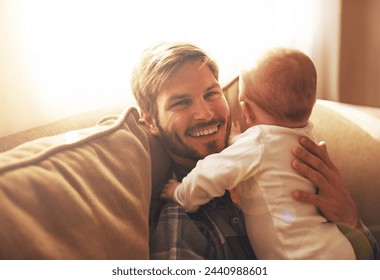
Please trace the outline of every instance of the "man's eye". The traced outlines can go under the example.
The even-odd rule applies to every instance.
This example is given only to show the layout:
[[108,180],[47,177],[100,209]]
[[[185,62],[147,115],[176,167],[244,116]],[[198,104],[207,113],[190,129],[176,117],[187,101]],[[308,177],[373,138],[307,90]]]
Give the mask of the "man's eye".
[[183,106],[185,106],[191,103],[191,101],[189,100],[183,100],[173,103],[171,107],[173,108]]

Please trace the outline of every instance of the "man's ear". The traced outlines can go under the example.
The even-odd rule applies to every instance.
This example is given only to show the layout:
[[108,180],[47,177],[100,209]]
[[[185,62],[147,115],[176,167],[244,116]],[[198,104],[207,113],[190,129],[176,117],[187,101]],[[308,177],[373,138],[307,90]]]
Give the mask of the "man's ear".
[[253,112],[252,106],[249,105],[251,104],[244,102],[246,101],[240,101],[240,106],[244,117],[247,124],[247,125],[251,126],[254,125],[255,117],[254,110]]
[[141,113],[142,117],[143,121],[144,121],[145,125],[152,135],[158,136],[159,132],[159,130],[157,126],[155,118],[153,117],[151,113],[147,112],[143,112]]

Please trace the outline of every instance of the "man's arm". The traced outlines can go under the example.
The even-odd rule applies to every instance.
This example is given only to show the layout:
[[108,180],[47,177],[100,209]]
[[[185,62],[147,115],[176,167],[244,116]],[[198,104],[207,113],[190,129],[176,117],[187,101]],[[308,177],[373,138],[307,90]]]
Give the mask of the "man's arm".
[[297,200],[306,203],[312,204],[318,207],[321,212],[328,220],[337,224],[344,224],[358,230],[367,237],[373,249],[374,258],[379,254],[378,249],[378,245],[370,233],[365,227],[360,219],[356,205],[345,187],[340,173],[337,167],[331,160],[328,154],[326,145],[323,141],[318,145],[306,137],[300,137],[300,143],[303,148],[299,147],[294,147],[292,153],[297,159],[293,161],[292,165],[294,169],[298,171],[311,181],[318,187],[318,194],[312,194],[296,191],[292,195]]

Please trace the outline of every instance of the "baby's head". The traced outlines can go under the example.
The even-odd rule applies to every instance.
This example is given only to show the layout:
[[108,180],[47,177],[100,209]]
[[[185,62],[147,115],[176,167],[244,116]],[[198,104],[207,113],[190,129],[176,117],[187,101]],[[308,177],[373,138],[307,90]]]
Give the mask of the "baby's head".
[[246,118],[252,117],[253,122],[247,124],[267,123],[295,127],[306,125],[311,113],[316,100],[316,89],[317,75],[315,67],[310,58],[302,52],[298,50],[281,48],[272,50],[268,52],[259,60],[257,64],[242,71],[239,80],[239,97],[242,104],[243,112]]

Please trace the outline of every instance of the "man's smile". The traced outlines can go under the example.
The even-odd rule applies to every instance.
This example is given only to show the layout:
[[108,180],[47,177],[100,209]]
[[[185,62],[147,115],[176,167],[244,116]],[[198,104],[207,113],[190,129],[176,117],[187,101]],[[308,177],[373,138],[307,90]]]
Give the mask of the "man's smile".
[[221,125],[219,124],[213,127],[200,129],[201,130],[192,131],[187,135],[190,135],[192,137],[198,138],[203,137],[207,137],[213,135],[217,133]]

